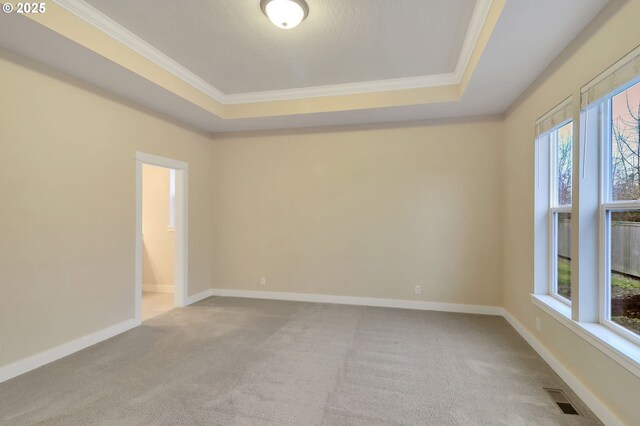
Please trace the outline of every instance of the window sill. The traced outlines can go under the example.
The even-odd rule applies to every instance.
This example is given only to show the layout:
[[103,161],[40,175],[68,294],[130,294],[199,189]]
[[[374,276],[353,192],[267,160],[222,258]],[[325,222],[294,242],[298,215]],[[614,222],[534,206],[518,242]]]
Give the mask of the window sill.
[[631,372],[636,376],[640,378],[640,346],[626,339],[602,325],[596,323],[576,322],[571,319],[571,308],[553,297],[549,295],[539,295],[531,294],[531,299],[534,304],[606,355]]

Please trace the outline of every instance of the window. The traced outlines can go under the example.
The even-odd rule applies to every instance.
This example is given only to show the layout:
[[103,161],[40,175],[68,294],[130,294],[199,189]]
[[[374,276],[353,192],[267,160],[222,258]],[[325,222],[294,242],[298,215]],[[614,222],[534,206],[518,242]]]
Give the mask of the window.
[[615,201],[626,200],[640,200],[640,148],[639,144],[640,124],[640,82],[636,84],[612,97],[610,101],[611,119],[607,126],[611,127],[610,167],[611,175],[611,199]]
[[603,160],[602,174],[603,188],[601,214],[601,221],[604,232],[604,246],[602,264],[605,270],[601,304],[602,323],[616,331],[640,342],[640,81],[617,92],[601,101],[603,137]]
[[571,303],[572,249],[572,202],[573,180],[573,104],[571,96],[536,121],[536,167],[535,230],[535,294],[547,294],[568,307]]
[[[535,132],[534,267],[533,303],[640,378],[640,46],[580,89],[580,114],[571,106],[573,97],[567,99],[536,121]],[[573,131],[579,131],[579,137],[574,138]]]
[[559,296],[566,300],[571,300],[571,212],[559,212],[553,214],[553,223],[555,235],[554,255],[555,263],[553,266],[555,277],[552,282],[551,294]]
[[565,302],[571,301],[571,248],[572,230],[571,217],[573,150],[573,122],[569,121],[551,131],[549,135],[551,166],[550,211],[551,243],[552,262],[551,260],[552,275],[550,293]]

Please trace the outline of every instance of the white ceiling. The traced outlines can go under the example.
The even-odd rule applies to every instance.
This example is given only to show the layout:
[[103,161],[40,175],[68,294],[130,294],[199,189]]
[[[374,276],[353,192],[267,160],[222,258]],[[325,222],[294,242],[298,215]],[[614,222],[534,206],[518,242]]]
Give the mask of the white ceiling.
[[89,4],[186,68],[225,94],[256,92],[402,78],[454,72],[476,3],[476,0],[307,0],[310,10],[308,18],[296,28],[285,31],[274,26],[262,13],[258,0],[190,0],[186,1],[128,0],[84,0]]
[[[83,47],[32,21],[14,14],[4,16],[0,28],[0,46],[36,60],[181,121],[209,132],[219,132],[309,127],[406,121],[502,114],[551,62],[606,4],[608,0],[535,0],[509,0],[506,5],[478,64],[468,87],[461,101],[398,107],[246,119],[223,120],[203,110]],[[405,0],[393,0],[398,6]]]

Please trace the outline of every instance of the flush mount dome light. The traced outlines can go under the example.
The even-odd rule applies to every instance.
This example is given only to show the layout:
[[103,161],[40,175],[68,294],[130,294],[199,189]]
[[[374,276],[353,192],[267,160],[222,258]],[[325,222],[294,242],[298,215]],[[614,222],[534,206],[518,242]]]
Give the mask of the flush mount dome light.
[[270,19],[272,23],[280,28],[286,29],[290,29],[295,27],[307,17],[309,10],[307,3],[303,0],[261,0],[260,6],[265,15]]

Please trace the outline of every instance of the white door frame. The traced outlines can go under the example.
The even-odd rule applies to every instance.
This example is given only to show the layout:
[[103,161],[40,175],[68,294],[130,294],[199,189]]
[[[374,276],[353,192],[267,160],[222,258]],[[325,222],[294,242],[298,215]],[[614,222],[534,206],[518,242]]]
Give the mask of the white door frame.
[[142,230],[142,165],[146,164],[168,168],[175,170],[175,223],[174,246],[174,305],[179,308],[186,305],[188,297],[188,163],[141,152],[136,152],[136,219],[135,256],[135,320],[141,324],[142,284],[142,255],[143,251]]

